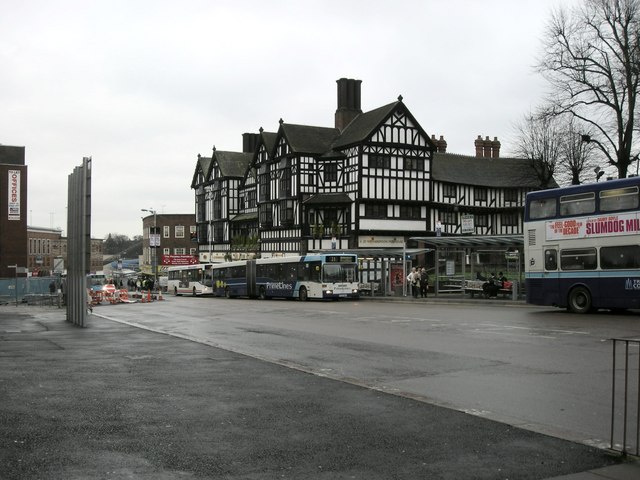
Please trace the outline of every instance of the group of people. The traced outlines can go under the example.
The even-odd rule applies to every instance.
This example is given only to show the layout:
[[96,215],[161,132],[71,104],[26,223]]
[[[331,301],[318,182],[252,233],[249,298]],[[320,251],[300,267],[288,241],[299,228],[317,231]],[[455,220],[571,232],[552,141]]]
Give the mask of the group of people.
[[503,272],[499,272],[497,277],[495,273],[492,273],[488,278],[483,276],[478,272],[477,277],[478,280],[482,280],[485,282],[482,286],[484,296],[488,298],[492,297],[496,297],[500,289],[504,288],[505,284],[508,280],[503,274]]
[[415,298],[421,297],[423,298],[427,298],[428,292],[429,280],[427,272],[425,268],[420,266],[418,267],[414,267],[408,275],[406,280],[411,287],[412,296]]

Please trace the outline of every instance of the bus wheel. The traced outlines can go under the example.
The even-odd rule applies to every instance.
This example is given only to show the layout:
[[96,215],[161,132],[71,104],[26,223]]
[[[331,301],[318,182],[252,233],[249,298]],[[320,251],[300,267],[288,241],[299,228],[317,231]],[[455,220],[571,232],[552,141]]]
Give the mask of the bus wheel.
[[589,312],[591,309],[591,305],[592,301],[590,292],[587,288],[579,286],[571,290],[569,294],[568,305],[570,310],[575,313],[579,313],[580,314]]
[[196,287],[193,287],[192,292],[192,296],[194,296],[195,298],[196,294]]
[[263,286],[261,286],[259,290],[259,299],[263,300],[267,299],[265,287]]
[[300,301],[307,301],[308,299],[308,293],[306,288],[305,287],[301,287],[299,291],[299,297]]
[[177,287],[174,287],[174,296],[178,296],[178,292]]
[[231,291],[229,287],[226,287],[225,290],[225,297],[229,299],[231,298]]

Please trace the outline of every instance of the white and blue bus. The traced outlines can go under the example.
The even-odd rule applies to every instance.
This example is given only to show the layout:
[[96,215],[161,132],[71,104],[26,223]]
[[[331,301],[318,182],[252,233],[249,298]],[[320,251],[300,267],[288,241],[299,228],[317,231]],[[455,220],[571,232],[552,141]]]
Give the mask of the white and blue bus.
[[526,298],[528,303],[561,307],[577,313],[585,313],[599,308],[617,310],[640,308],[640,176],[624,179],[532,192],[526,196],[524,233]]
[[205,295],[211,295],[213,291],[212,275],[211,270],[212,264],[196,264],[192,265],[170,266],[167,271],[167,291],[177,296],[182,295],[190,295],[194,296]]
[[325,299],[358,298],[358,260],[356,254],[313,254],[302,256],[290,256],[248,260],[214,264],[212,268],[215,295],[231,298],[240,296],[263,299],[276,298],[295,298],[305,301],[309,299]]

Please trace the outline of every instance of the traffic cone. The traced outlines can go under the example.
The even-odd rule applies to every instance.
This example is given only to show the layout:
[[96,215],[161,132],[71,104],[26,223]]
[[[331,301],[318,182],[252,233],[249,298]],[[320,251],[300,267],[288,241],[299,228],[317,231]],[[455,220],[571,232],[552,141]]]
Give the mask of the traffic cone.
[[150,302],[152,301],[151,296],[151,292],[152,291],[148,290],[147,295],[147,302],[151,303]]

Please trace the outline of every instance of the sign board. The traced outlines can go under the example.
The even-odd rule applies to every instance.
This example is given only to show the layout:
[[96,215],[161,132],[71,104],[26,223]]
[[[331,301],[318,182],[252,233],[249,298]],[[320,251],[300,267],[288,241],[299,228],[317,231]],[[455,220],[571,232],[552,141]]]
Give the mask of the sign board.
[[391,289],[402,288],[404,283],[403,266],[402,264],[390,264],[391,278]]
[[21,209],[20,200],[20,170],[8,170],[8,220],[20,220]]
[[455,261],[453,260],[447,260],[446,263],[446,274],[447,276],[451,276],[455,274]]
[[156,233],[152,234],[150,234],[149,239],[150,243],[150,247],[160,247],[160,234]]
[[474,231],[474,216],[471,214],[463,214],[461,217],[461,232],[462,234],[469,233],[473,233]]
[[58,257],[53,259],[53,269],[55,273],[62,273],[64,270],[64,259]]
[[198,258],[192,255],[162,255],[161,261],[162,265],[193,265],[198,264]]
[[358,248],[391,248],[395,247],[402,248],[404,245],[404,237],[400,236],[395,237],[383,236],[359,236],[358,239]]

